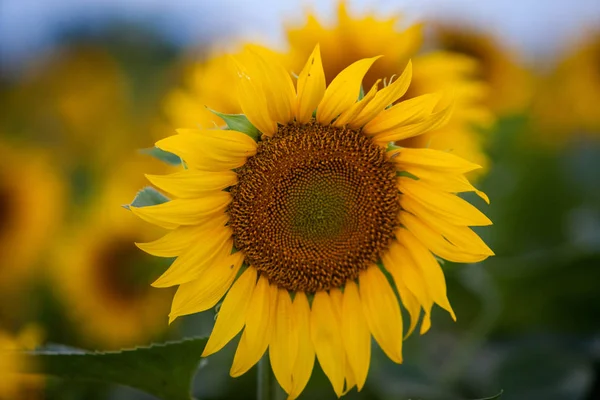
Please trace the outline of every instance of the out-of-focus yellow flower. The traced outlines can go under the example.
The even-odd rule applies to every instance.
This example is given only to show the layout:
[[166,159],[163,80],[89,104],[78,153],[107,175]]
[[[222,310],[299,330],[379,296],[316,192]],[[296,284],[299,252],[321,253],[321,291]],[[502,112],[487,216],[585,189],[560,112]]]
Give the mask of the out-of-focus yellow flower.
[[[149,284],[154,278],[153,271],[159,272],[165,265],[161,264],[153,270],[156,260],[139,252],[132,241],[151,237],[159,232],[150,230],[119,205],[130,203],[133,188],[141,185],[141,171],[146,171],[154,165],[141,155],[118,165],[105,181],[98,199],[64,236],[57,245],[50,273],[53,279],[55,291],[75,326],[83,336],[82,342],[92,345],[100,345],[106,348],[114,348],[139,344],[156,337],[164,328],[166,322],[164,316],[169,306],[170,291],[149,291]],[[154,170],[164,172],[164,168]]]
[[[366,75],[364,83],[366,88],[375,83],[375,79],[385,78],[389,79],[403,71],[409,60],[413,59],[414,73],[411,88],[405,97],[410,98],[427,93],[440,93],[442,99],[437,112],[453,101],[455,105],[453,116],[447,125],[433,132],[399,143],[399,145],[410,147],[421,147],[425,145],[435,149],[449,151],[483,166],[487,166],[487,158],[482,148],[485,137],[473,127],[489,127],[494,118],[484,104],[488,94],[488,86],[476,77],[479,67],[477,61],[460,54],[443,51],[418,54],[422,46],[423,25],[414,25],[403,30],[397,26],[401,22],[399,17],[380,19],[373,15],[350,16],[344,1],[339,3],[336,23],[331,28],[321,24],[315,15],[309,15],[307,23],[300,28],[287,26],[287,36],[290,49],[288,53],[279,55],[288,70],[298,73],[317,42],[328,57],[324,62],[325,76],[328,83],[346,66],[360,59],[380,55],[384,56],[376,66]],[[174,128],[183,126],[194,127],[212,127],[214,123],[223,124],[220,119],[203,110],[205,105],[217,110],[219,105],[225,105],[223,112],[241,112],[235,101],[235,91],[230,82],[231,70],[223,61],[224,57],[216,57],[195,66],[186,86],[169,96],[166,101],[167,114]]]
[[585,135],[600,138],[600,31],[589,34],[562,56],[555,68],[539,79],[532,118],[539,141],[558,144],[573,137]]
[[19,351],[34,349],[41,341],[41,332],[36,326],[28,326],[15,336],[0,330],[0,400],[8,400],[25,399],[29,400],[42,399],[42,392],[44,380],[40,377],[24,375],[18,372],[26,370],[27,366],[24,359],[20,356]]
[[60,163],[67,165],[85,160],[89,164],[95,163],[104,165],[114,160],[142,143],[135,140],[143,138],[142,130],[135,126],[135,112],[127,77],[119,64],[107,50],[90,45],[79,45],[69,48],[63,49],[49,58],[40,61],[38,67],[26,72],[23,77],[15,86],[10,88],[7,100],[11,115],[3,116],[13,125],[17,126],[19,130],[18,135],[43,144],[59,156]]
[[0,319],[5,318],[9,319],[19,311],[15,304],[22,304],[17,298],[27,292],[24,283],[33,276],[35,266],[40,260],[45,249],[49,248],[49,242],[56,232],[63,216],[65,205],[65,185],[55,171],[47,154],[37,149],[20,147],[3,142],[0,146]]
[[[369,370],[372,336],[391,360],[402,363],[402,340],[414,331],[424,310],[421,334],[430,329],[432,308],[435,303],[456,319],[446,293],[445,275],[434,255],[455,262],[479,262],[494,254],[469,226],[491,225],[490,219],[456,194],[473,191],[487,201],[488,197],[470,184],[463,174],[481,167],[447,152],[426,148],[408,148],[389,145],[442,127],[450,119],[453,107],[437,94],[426,94],[402,101],[414,74],[411,62],[383,87],[378,79],[362,99],[358,99],[363,78],[380,57],[375,56],[350,63],[327,86],[318,44],[300,70],[296,83],[276,54],[252,45],[234,60],[237,72],[231,79],[241,109],[248,121],[244,131],[213,129],[178,129],[178,134],[158,141],[156,147],[180,156],[188,167],[169,175],[148,175],[149,182],[175,197],[170,202],[144,207],[131,207],[132,212],[146,221],[170,230],[164,237],[137,246],[156,257],[178,257],[152,285],[159,288],[178,286],[171,308],[170,319],[211,309],[224,297],[213,331],[202,355],[207,356],[218,351],[242,331],[230,374],[235,377],[245,374],[269,348],[269,357],[276,379],[292,400],[301,394],[311,375],[316,357],[338,396],[364,385]],[[404,326],[399,301],[410,317]]]
[[531,74],[518,60],[518,56],[497,42],[491,35],[463,26],[439,23],[435,25],[435,38],[441,47],[452,52],[466,55],[479,61],[478,76],[489,85],[491,94],[487,98],[485,103],[498,115],[508,115],[523,112],[530,106],[533,93],[534,82]]

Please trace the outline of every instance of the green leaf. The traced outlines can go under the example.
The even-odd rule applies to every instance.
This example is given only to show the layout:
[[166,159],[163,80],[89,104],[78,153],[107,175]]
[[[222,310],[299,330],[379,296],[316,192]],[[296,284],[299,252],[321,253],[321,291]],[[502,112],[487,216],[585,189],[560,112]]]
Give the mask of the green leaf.
[[225,114],[208,108],[208,110],[223,119],[227,125],[228,129],[238,131],[246,134],[256,140],[260,137],[260,133],[258,129],[250,122],[244,114]]
[[161,193],[152,187],[148,186],[139,191],[130,205],[124,205],[123,207],[127,209],[131,206],[138,207],[143,207],[155,205],[162,204],[169,201],[169,199]]
[[76,349],[64,348],[57,350],[43,349],[24,353],[25,363],[29,368],[21,372],[51,375],[66,379],[102,381],[124,385],[136,388],[165,400],[191,400],[191,382],[201,360],[200,356],[208,339],[204,337],[199,337],[135,348],[112,352],[90,352]]
[[142,154],[149,155],[169,165],[178,166],[182,164],[182,161],[180,157],[172,153],[163,150],[156,147],[149,148],[138,150]]

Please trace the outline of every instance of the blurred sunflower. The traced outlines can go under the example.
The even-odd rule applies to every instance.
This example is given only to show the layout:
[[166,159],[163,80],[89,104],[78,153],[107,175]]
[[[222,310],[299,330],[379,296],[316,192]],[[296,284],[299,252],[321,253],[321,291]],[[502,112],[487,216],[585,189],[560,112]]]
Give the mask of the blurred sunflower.
[[151,276],[157,271],[164,269],[167,264],[140,253],[132,242],[141,236],[149,238],[159,232],[150,230],[118,205],[126,203],[134,184],[140,183],[140,172],[153,167],[151,163],[134,158],[131,162],[120,164],[111,176],[106,179],[102,196],[97,203],[92,205],[87,215],[77,221],[77,227],[68,232],[56,248],[51,271],[57,296],[65,305],[70,318],[83,336],[82,342],[112,348],[139,344],[155,337],[164,330],[164,316],[168,309],[172,293],[148,290]]
[[[453,104],[438,111],[443,96],[429,93],[396,103],[408,90],[413,70],[410,61],[400,76],[381,88],[379,79],[358,102],[362,80],[378,57],[359,60],[341,71],[327,86],[318,45],[300,71],[296,85],[276,56],[261,47],[251,47],[236,59],[238,102],[249,122],[244,133],[235,130],[179,129],[178,134],[156,142],[158,148],[181,156],[189,168],[170,175],[148,175],[150,182],[176,198],[163,204],[130,208],[138,217],[172,231],[156,241],[138,244],[141,249],[158,257],[178,257],[166,272],[152,284],[156,287],[179,286],[172,305],[170,319],[211,309],[225,296],[203,356],[219,351],[243,329],[230,373],[236,377],[248,371],[267,351],[278,383],[294,399],[301,393],[311,376],[315,355],[338,397],[355,386],[363,388],[369,368],[372,335],[391,360],[402,363],[402,337],[412,334],[424,309],[421,334],[429,330],[432,305],[438,304],[455,318],[446,294],[444,274],[434,255],[456,262],[478,262],[494,254],[468,226],[490,225],[490,220],[455,193],[473,191],[487,201],[487,197],[472,186],[463,174],[480,167],[447,152],[426,148],[406,148],[387,145],[440,128],[450,119]],[[411,319],[408,329],[404,327],[396,290]]]
[[518,57],[505,48],[488,34],[464,26],[452,25],[440,23],[435,25],[435,36],[441,47],[454,53],[463,54],[479,61],[478,76],[490,86],[493,96],[487,96],[486,103],[496,114],[507,115],[524,112],[530,104],[533,92],[533,77],[523,66],[518,63]]
[[3,116],[19,129],[17,134],[32,141],[43,143],[62,157],[58,160],[63,164],[76,163],[82,158],[88,163],[95,161],[103,165],[114,160],[115,154],[119,149],[135,147],[135,138],[142,137],[130,134],[136,131],[132,125],[132,114],[131,90],[124,71],[117,61],[106,49],[91,45],[77,45],[57,52],[51,57],[40,61],[39,67],[25,72],[23,77],[10,91],[7,105],[10,109],[9,115]]
[[[328,83],[348,65],[358,60],[379,55],[386,56],[365,77],[365,87],[371,87],[379,77],[392,75],[403,69],[411,58],[415,68],[411,87],[405,97],[412,98],[426,93],[439,92],[445,94],[436,107],[437,112],[448,106],[451,97],[457,107],[446,125],[436,130],[403,141],[398,144],[407,147],[427,147],[443,150],[450,150],[457,155],[479,164],[486,168],[488,159],[482,148],[485,138],[477,128],[488,128],[494,119],[485,103],[488,96],[488,86],[477,77],[480,67],[477,60],[462,54],[445,51],[437,51],[424,54],[418,54],[423,44],[423,26],[419,24],[401,30],[398,26],[401,20],[399,16],[379,20],[375,15],[351,16],[347,9],[346,2],[342,1],[338,5],[337,20],[331,28],[322,25],[315,15],[309,15],[307,23],[301,27],[287,26],[287,39],[290,49],[287,54],[279,54],[286,68],[297,73],[312,50],[314,43],[320,43],[322,51],[329,56],[324,62],[325,76]],[[236,94],[234,90],[223,91],[223,87],[229,87],[227,78],[231,75],[222,57],[209,58],[207,62],[194,65],[183,87],[166,98],[165,111],[174,127],[192,127],[201,126],[207,128],[224,123],[221,119],[205,110],[205,106],[225,112],[236,113],[241,111],[235,102]]]
[[34,276],[35,267],[48,245],[49,240],[55,233],[63,215],[65,204],[65,185],[55,171],[51,162],[46,153],[36,149],[20,147],[0,142],[0,272],[2,277],[0,281],[0,319],[10,319],[23,310],[19,310],[14,304],[22,304],[18,297],[28,295],[25,282]]
[[600,132],[600,113],[597,108],[600,103],[600,31],[589,34],[576,45],[570,47],[570,51],[563,55],[557,66],[546,76],[540,78],[537,95],[535,99],[533,119],[542,140],[551,143],[561,143],[574,135],[591,135],[597,137]]
[[27,326],[17,335],[12,335],[7,332],[0,330],[0,378],[0,400],[29,399],[31,400],[43,398],[43,386],[44,382],[43,378],[39,377],[23,375],[17,372],[21,372],[27,368],[26,362],[17,351],[22,350],[30,350],[35,348],[41,341],[41,333],[37,327],[33,326]]

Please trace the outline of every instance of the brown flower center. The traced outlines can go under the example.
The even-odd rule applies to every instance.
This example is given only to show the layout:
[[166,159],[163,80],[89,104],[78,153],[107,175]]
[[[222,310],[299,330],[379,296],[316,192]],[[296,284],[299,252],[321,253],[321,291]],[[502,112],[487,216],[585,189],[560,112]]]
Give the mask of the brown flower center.
[[257,152],[238,172],[239,184],[232,189],[233,200],[228,210],[236,248],[244,252],[248,263],[267,276],[271,283],[289,290],[311,292],[342,286],[348,279],[355,279],[361,269],[376,261],[387,247],[395,229],[399,206],[395,167],[387,158],[384,150],[359,131],[318,125],[314,122],[306,125],[291,124],[280,127],[275,136],[259,142]]

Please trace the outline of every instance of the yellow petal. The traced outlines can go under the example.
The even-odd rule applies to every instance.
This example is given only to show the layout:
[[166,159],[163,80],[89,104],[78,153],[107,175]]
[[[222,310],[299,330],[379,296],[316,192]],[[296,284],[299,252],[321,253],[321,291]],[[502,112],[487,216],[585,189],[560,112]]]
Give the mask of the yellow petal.
[[332,301],[327,292],[323,291],[316,292],[312,304],[311,317],[311,327],[310,331],[312,340],[318,361],[333,387],[334,391],[338,397],[342,395],[344,388],[346,358],[341,335],[340,329]]
[[296,101],[296,92],[290,75],[282,65],[277,57],[270,51],[265,48],[250,44],[247,48],[250,56],[246,66],[252,78],[259,80],[265,97],[267,101],[267,105],[272,120],[281,124],[286,124],[292,120]]
[[431,114],[438,103],[441,96],[440,94],[425,94],[398,103],[388,109],[382,111],[365,124],[363,130],[366,134],[373,135],[392,131],[400,127],[423,121]]
[[363,59],[355,62],[346,68],[337,75],[327,88],[321,102],[318,107],[316,118],[319,123],[327,125],[335,118],[343,112],[348,109],[357,101],[362,81],[366,73],[371,66],[379,57],[372,57],[374,58]]
[[345,379],[345,388],[343,394],[344,395],[345,395],[357,385],[355,377],[351,367],[349,363],[348,358],[346,358],[346,363],[345,370],[346,374]]
[[412,233],[431,251],[438,256],[449,261],[461,263],[472,263],[482,261],[490,256],[487,254],[470,253],[467,249],[462,249],[455,246],[444,238],[440,233],[425,224],[415,216],[402,210],[399,215],[399,220],[403,226],[407,228]]
[[360,273],[359,280],[360,297],[364,313],[370,329],[371,333],[382,349],[391,360],[397,363],[402,363],[402,349],[403,331],[402,318],[398,302],[395,293],[384,275],[377,266],[373,265]]
[[296,120],[301,123],[307,123],[312,117],[313,113],[317,108],[323,97],[326,87],[326,82],[320,52],[319,44],[317,44],[300,74],[298,79],[297,88],[297,105]]
[[217,192],[222,190],[237,183],[237,174],[232,171],[211,172],[188,169],[168,175],[146,175],[146,177],[152,184],[158,188],[179,198],[195,198],[203,196],[210,192]]
[[342,325],[343,341],[349,365],[352,370],[354,379],[359,391],[362,389],[366,380],[369,368],[371,355],[371,338],[368,325],[364,315],[357,285],[352,281],[347,281],[345,287],[343,296],[342,313]]
[[435,130],[445,125],[449,120],[452,114],[454,108],[450,106],[442,110],[434,113],[421,122],[418,122],[413,124],[401,126],[391,130],[376,134],[373,139],[378,143],[385,143],[394,142],[420,135],[427,132]]
[[405,247],[394,240],[390,245],[387,252],[382,255],[382,260],[386,269],[392,276],[404,305],[408,311],[411,318],[411,324],[405,337],[407,337],[412,333],[418,322],[420,315],[421,304],[425,310],[430,310],[433,303],[432,297],[428,294],[428,288],[424,281],[421,271],[415,264]]
[[174,229],[182,225],[197,225],[207,221],[206,220],[217,215],[221,215],[231,200],[231,195],[226,192],[214,192],[209,196],[193,199],[177,199],[153,206],[139,207],[130,206],[130,210],[136,215],[147,222],[169,229]]
[[156,281],[151,284],[155,287],[168,287],[183,284],[199,278],[205,270],[215,263],[219,263],[230,254],[233,246],[231,237],[232,233],[230,227],[223,227],[210,234],[205,236],[183,254],[176,259],[173,263]]
[[447,221],[457,225],[476,226],[484,226],[493,224],[487,217],[471,204],[457,196],[436,189],[427,184],[408,177],[398,177],[398,187],[401,192],[424,206],[432,212],[445,218]]
[[255,141],[246,134],[231,130],[213,129],[209,130],[191,129],[178,129],[178,135],[174,135],[156,142],[156,147],[175,154],[182,158],[191,168],[207,171],[220,171],[229,170],[240,167],[245,163],[247,158],[255,154],[257,145]]
[[230,373],[231,377],[237,377],[245,373],[254,365],[258,362],[265,352],[271,339],[272,327],[272,315],[276,309],[277,303],[277,287],[269,285],[267,278],[264,276],[260,276],[248,307],[246,315],[245,328],[236,351]]
[[202,354],[203,357],[213,354],[221,349],[240,332],[244,325],[246,317],[246,312],[256,285],[257,274],[255,268],[249,266],[241,275],[233,285],[227,294],[221,306],[212,332]]
[[257,77],[250,76],[248,70],[238,60],[232,59],[235,63],[238,76],[238,81],[237,90],[239,103],[243,113],[254,126],[265,135],[271,136],[275,133],[277,128],[276,121],[271,117],[265,94],[260,81]]
[[440,190],[441,190],[453,193],[474,192],[488,204],[490,203],[488,196],[483,192],[476,189],[463,174],[449,173],[438,170],[419,167],[411,165],[404,165],[403,170],[408,172],[417,177],[422,181]]
[[341,114],[333,123],[333,126],[337,127],[341,127],[347,125],[355,120],[361,112],[371,101],[375,99],[376,95],[378,92],[378,85],[381,80],[377,80],[377,81],[372,87],[366,95],[359,101],[355,103],[349,108],[343,112]]
[[157,240],[146,243],[136,243],[137,247],[149,254],[160,257],[177,257],[183,253],[204,234],[208,231],[212,231],[217,228],[225,225],[229,219],[227,215],[223,213],[217,217],[208,221],[204,224],[199,226],[181,226],[171,231]]
[[269,347],[269,355],[272,368],[275,376],[281,387],[288,393],[292,392],[293,386],[292,375],[298,349],[298,332],[290,296],[287,290],[279,289],[274,320],[272,325],[273,329],[271,340]]
[[169,317],[170,323],[179,316],[192,314],[205,311],[215,306],[231,286],[242,264],[244,257],[241,252],[237,252],[216,263],[206,270],[201,277],[193,281],[180,285],[173,299],[171,310]]
[[457,247],[469,252],[476,254],[483,254],[493,256],[494,252],[490,249],[480,237],[468,227],[464,226],[453,225],[445,220],[434,215],[425,207],[411,199],[402,197],[401,202],[403,208],[418,217],[424,223],[431,228],[436,230],[446,239]]
[[372,120],[378,115],[387,107],[404,95],[408,89],[412,78],[412,62],[409,61],[404,71],[397,80],[381,90],[376,94],[375,98],[366,105],[357,116],[349,125],[350,128],[357,129],[363,126],[367,123]]
[[396,236],[398,240],[409,252],[415,264],[420,270],[425,283],[427,286],[427,291],[434,302],[444,309],[449,312],[453,319],[456,320],[456,317],[447,298],[446,290],[446,286],[444,274],[440,266],[437,261],[426,247],[406,229],[402,228],[396,231]]
[[392,161],[399,165],[399,169],[402,170],[411,165],[423,168],[438,170],[449,173],[466,173],[481,168],[481,166],[470,162],[462,158],[450,153],[438,150],[426,148],[403,148],[388,152],[388,155]]
[[299,396],[308,382],[312,373],[314,364],[315,354],[310,333],[310,309],[306,295],[302,292],[297,292],[293,302],[292,309],[297,330],[298,344],[297,354],[292,373],[292,389],[289,393],[288,400],[293,400]]

